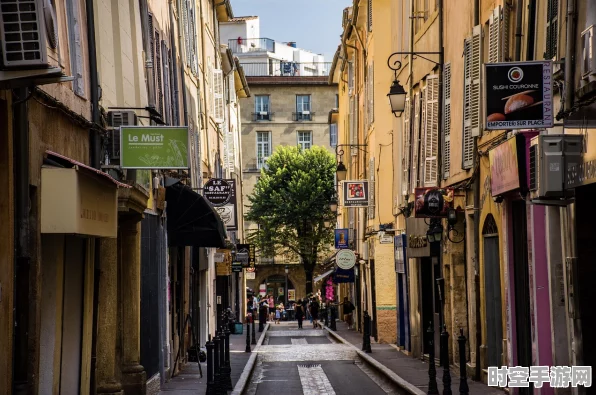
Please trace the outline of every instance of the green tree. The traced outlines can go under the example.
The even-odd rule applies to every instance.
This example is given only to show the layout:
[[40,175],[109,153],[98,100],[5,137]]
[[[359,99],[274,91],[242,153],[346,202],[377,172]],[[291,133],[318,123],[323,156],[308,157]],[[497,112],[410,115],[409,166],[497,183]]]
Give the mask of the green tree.
[[306,294],[311,293],[313,289],[313,272],[318,259],[322,258],[333,241],[333,230],[324,226],[325,221],[334,222],[336,217],[328,205],[335,195],[334,175],[336,168],[335,157],[324,148],[315,146],[305,151],[297,147],[279,146],[268,160],[255,187],[253,194],[249,196],[250,206],[245,219],[259,223],[259,229],[251,232],[248,236],[249,241],[255,244],[261,256],[271,257],[289,254],[300,257],[306,274]]

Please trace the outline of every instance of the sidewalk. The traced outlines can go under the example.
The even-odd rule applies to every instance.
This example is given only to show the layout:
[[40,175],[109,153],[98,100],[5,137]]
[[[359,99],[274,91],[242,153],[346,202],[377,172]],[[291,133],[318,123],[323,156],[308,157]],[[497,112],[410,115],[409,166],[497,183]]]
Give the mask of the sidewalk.
[[[389,344],[381,344],[371,343],[372,353],[366,355],[371,357],[405,380],[426,393],[428,389],[428,363],[422,361],[418,359],[405,355]],[[340,320],[336,322],[337,329],[336,333],[344,339],[360,349],[362,348],[362,334],[354,330],[348,330],[346,324]],[[505,392],[496,388],[486,386],[482,383],[467,379],[468,385],[471,394],[504,395]],[[452,369],[451,374],[452,383],[451,386],[453,393],[459,393],[459,376],[454,374]],[[437,384],[440,392],[442,393],[443,385],[442,386],[443,368],[437,366]]]
[[[159,394],[168,395],[191,395],[202,394],[206,392],[207,384],[207,367],[206,363],[201,363],[203,378],[200,377],[198,365],[195,361],[191,363],[187,363],[180,373],[162,386]],[[232,385],[235,386],[243,371],[252,353],[245,353],[246,341],[246,326],[244,324],[243,335],[230,335],[230,357]],[[255,325],[256,335],[257,341],[262,333],[258,333],[258,324]],[[251,345],[251,350],[256,346]]]

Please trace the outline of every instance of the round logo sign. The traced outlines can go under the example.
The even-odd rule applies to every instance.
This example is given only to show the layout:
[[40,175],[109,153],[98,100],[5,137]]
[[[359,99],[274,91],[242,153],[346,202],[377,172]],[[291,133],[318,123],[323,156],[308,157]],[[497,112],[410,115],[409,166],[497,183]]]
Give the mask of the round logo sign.
[[523,71],[520,67],[512,67],[508,72],[508,78],[511,82],[516,83],[520,82],[524,76]]
[[204,186],[203,191],[204,196],[209,202],[215,206],[220,206],[224,205],[228,203],[231,197],[232,193],[232,189],[231,184],[226,181],[226,180],[214,178],[209,180]]
[[348,249],[341,249],[337,254],[335,258],[337,264],[339,268],[346,270],[353,268],[356,262],[356,257],[353,251]]

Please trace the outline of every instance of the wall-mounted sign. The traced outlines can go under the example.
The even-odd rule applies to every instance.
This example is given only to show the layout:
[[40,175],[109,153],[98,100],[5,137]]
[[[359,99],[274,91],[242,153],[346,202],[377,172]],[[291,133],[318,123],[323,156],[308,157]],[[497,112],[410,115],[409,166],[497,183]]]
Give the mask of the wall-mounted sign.
[[415,218],[440,218],[447,217],[448,211],[453,207],[454,191],[450,188],[415,188]]
[[367,207],[369,204],[369,199],[368,180],[356,180],[354,181],[343,181],[343,207]]
[[296,299],[295,293],[295,289],[288,289],[288,300],[291,301],[295,301]]
[[222,252],[218,252],[214,253],[214,261],[215,263],[219,263],[224,262],[225,254]]
[[146,126],[142,127],[128,126],[120,128],[120,164],[121,168],[141,169],[188,169],[189,148],[188,127],[166,127]]
[[217,178],[213,178],[206,182],[203,188],[203,194],[206,199],[215,207],[222,206],[228,203],[231,197],[232,189],[232,185],[223,179]]
[[349,269],[353,268],[356,262],[356,257],[355,253],[351,250],[347,249],[341,249],[336,255],[335,259],[338,267],[342,269]]
[[531,61],[533,62],[501,63],[485,64],[486,120],[486,128],[490,130],[513,129],[548,128],[552,127],[554,122],[553,109],[552,72],[552,61]]
[[349,230],[347,229],[335,229],[335,248],[338,249],[344,249],[349,248]]
[[[491,195],[494,197],[519,188],[525,185],[524,181],[525,171],[525,162],[517,158],[526,158],[523,154],[523,148],[525,147],[523,135],[518,134],[489,151],[489,160],[491,168]],[[520,157],[520,148],[522,154]]]
[[394,239],[393,235],[389,234],[383,234],[379,236],[379,243],[382,244],[392,244],[394,240],[392,239]]
[[243,269],[242,262],[234,261],[236,262],[232,262],[232,272],[242,272],[242,267]]
[[254,280],[256,277],[256,273],[254,272],[246,272],[245,275],[245,279],[248,280]]
[[335,271],[333,277],[333,281],[335,284],[346,283],[354,283],[355,281],[354,268],[349,269],[345,270],[338,267]]
[[394,249],[395,271],[398,273],[405,273],[406,246],[406,234],[401,234],[394,236]]
[[408,258],[429,257],[430,255],[430,244],[428,243],[427,236],[428,226],[423,218],[406,218],[406,255]]

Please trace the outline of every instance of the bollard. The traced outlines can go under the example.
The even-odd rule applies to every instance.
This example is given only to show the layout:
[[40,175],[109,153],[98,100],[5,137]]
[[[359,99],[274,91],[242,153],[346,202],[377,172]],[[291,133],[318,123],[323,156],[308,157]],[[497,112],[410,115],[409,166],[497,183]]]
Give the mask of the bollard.
[[224,358],[224,363],[223,363],[225,375],[225,380],[223,380],[224,385],[223,387],[227,390],[233,390],[233,387],[231,377],[231,372],[230,349],[230,342],[229,335],[230,337],[230,332],[228,327],[224,327],[224,331],[223,332],[225,337]]
[[216,395],[214,380],[214,368],[213,353],[214,345],[211,339],[211,335],[209,335],[208,340],[206,344],[207,354],[207,386],[206,395]]
[[370,340],[371,332],[370,333],[371,327],[371,318],[367,311],[365,311],[364,314],[363,342],[362,351],[365,351],[366,353],[370,353],[372,352]]
[[336,307],[334,304],[332,307],[331,305],[331,310],[330,329],[334,331],[338,330],[337,329],[336,324],[336,316],[337,312]]
[[466,353],[465,348],[466,338],[464,335],[463,328],[460,328],[460,335],[458,338],[459,353],[460,361],[460,384],[459,389],[460,395],[469,395],[469,390],[467,382],[466,359]]
[[325,326],[328,327],[329,327],[330,319],[329,315],[330,317],[331,312],[329,308],[330,307],[326,307],[323,311],[324,317],[325,317],[324,322],[325,320]]
[[258,311],[259,311],[259,332],[263,332],[264,328],[265,318],[264,310],[263,306],[261,306]]
[[427,330],[429,337],[429,369],[428,373],[429,377],[429,383],[428,390],[427,394],[439,394],[436,379],[435,353],[434,344],[434,333],[433,324],[431,321],[429,327]]
[[220,340],[217,330],[215,336],[213,340],[214,350],[214,357],[213,361],[214,361],[213,365],[214,369],[214,393],[218,395],[221,393],[221,388],[220,365],[220,356],[219,352],[220,348],[219,347]]
[[446,329],[446,325],[443,325],[443,331],[441,332],[440,339],[441,340],[440,344],[441,354],[440,358],[443,369],[443,395],[452,395],[451,384],[451,377],[449,367],[448,343],[449,339],[449,334]]
[[252,342],[251,340],[252,345],[256,345],[257,344],[256,339],[255,322],[255,316],[254,311],[253,309],[251,317],[252,325]]
[[248,316],[247,318],[247,323],[246,327],[247,331],[246,336],[246,345],[245,352],[249,353],[251,352],[251,348],[250,343],[251,342],[250,335],[250,323],[248,320]]

